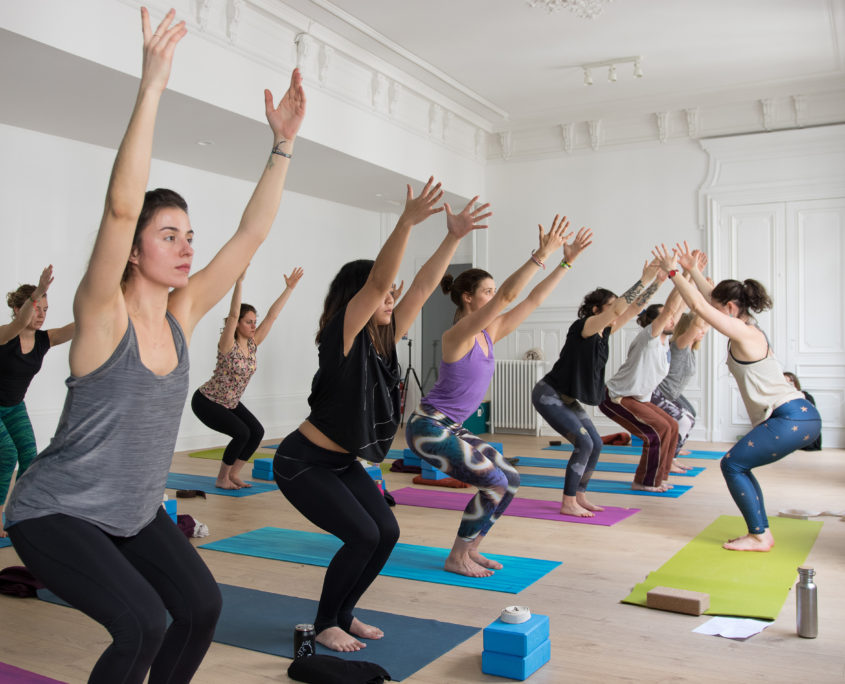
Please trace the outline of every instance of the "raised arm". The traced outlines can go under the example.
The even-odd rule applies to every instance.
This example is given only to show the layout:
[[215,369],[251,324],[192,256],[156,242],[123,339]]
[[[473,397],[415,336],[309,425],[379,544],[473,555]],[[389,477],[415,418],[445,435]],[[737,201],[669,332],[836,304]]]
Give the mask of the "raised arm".
[[52,265],[48,265],[42,272],[38,284],[32,294],[18,310],[10,323],[0,326],[0,344],[5,344],[21,333],[30,323],[35,313],[39,302],[44,296],[53,280],[52,271]]
[[569,225],[565,217],[556,215],[548,234],[539,224],[539,247],[516,271],[507,278],[489,301],[476,311],[464,316],[442,335],[444,361],[451,362],[459,359],[472,347],[474,336],[487,327],[491,339],[496,340],[494,323],[502,310],[514,301],[525,286],[537,271],[569,237],[565,232]]
[[236,281],[234,286],[229,309],[218,343],[218,351],[225,354],[232,350],[236,341],[235,335],[239,319],[242,300],[242,284],[247,271],[243,271]]
[[443,210],[443,207],[436,207],[443,194],[440,183],[434,184],[434,180],[431,176],[418,197],[414,197],[410,184],[406,186],[406,201],[404,210],[392,232],[383,245],[375,261],[365,284],[352,298],[347,306],[344,321],[344,353],[348,352],[356,336],[366,325],[369,320],[392,290],[412,228],[430,216]]
[[71,322],[59,328],[55,328],[47,330],[51,347],[59,345],[68,342],[73,338],[75,330],[75,322]]
[[291,162],[295,138],[305,116],[306,100],[302,84],[302,76],[297,68],[292,73],[289,87],[276,108],[270,90],[264,90],[266,116],[273,134],[273,145],[260,179],[246,207],[237,230],[206,267],[192,276],[187,286],[172,292],[168,309],[180,320],[188,335],[200,318],[223,297],[237,277],[246,268],[255,252],[268,234],[277,214],[289,166]]
[[[459,214],[453,214],[449,203],[444,203],[446,214],[447,234],[439,246],[418,272],[404,297],[395,305],[394,312],[396,326],[395,339],[397,343],[411,326],[425,303],[439,283],[454,254],[461,239],[475,229],[487,229],[487,225],[481,223],[493,214],[488,212],[489,202],[473,208],[479,198],[473,197]],[[394,296],[398,300],[399,294],[395,292]]]
[[[612,332],[614,332],[634,316],[640,310],[636,308],[635,302],[649,283],[653,281],[660,269],[656,263],[646,261],[639,279],[603,311],[586,318],[582,335],[586,338],[601,332],[608,326],[612,326]],[[624,320],[619,326],[615,325],[617,319]]]
[[684,240],[682,250],[680,244],[677,247],[677,260],[686,273],[690,275],[694,284],[709,303],[710,301],[710,295],[714,286],[706,278],[702,272],[707,263],[707,257],[705,253],[699,250],[690,251],[688,244]]
[[512,309],[500,315],[487,330],[494,342],[505,337],[516,329],[548,296],[555,288],[563,277],[571,268],[578,257],[592,242],[592,230],[582,227],[572,242],[563,244],[563,259],[557,267],[537,285],[531,291],[525,299]]
[[255,332],[254,339],[256,345],[260,345],[265,339],[270,332],[275,322],[302,276],[304,272],[301,267],[295,267],[289,276],[285,275],[284,278],[286,284],[286,288],[270,307],[267,313],[258,327]]
[[[137,99],[125,134],[118,150],[107,190],[104,211],[90,261],[76,293],[74,304],[74,315],[86,334],[87,323],[113,339],[125,330],[126,309],[121,293],[121,280],[131,249],[137,221],[142,208],[148,180],[155,122],[161,96],[166,87],[176,46],[187,32],[183,21],[171,26],[175,15],[174,9],[168,13],[155,31],[151,30],[148,11],[142,7],[143,65]],[[102,342],[102,335],[95,334],[91,342]]]
[[[651,334],[652,338],[656,338],[662,333],[670,319],[674,317],[679,305],[683,301],[676,286],[671,292],[660,312],[652,323],[651,330]],[[685,280],[682,276],[676,280]]]

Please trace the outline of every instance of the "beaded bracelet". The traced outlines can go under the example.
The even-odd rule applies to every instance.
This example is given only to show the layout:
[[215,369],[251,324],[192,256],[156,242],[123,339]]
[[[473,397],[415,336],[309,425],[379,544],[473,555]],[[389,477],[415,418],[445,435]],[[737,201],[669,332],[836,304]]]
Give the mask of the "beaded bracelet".
[[540,267],[545,270],[547,268],[546,267],[545,263],[535,256],[535,250],[532,250],[531,255],[531,260]]
[[565,260],[562,260],[559,266],[565,269],[570,269],[574,266]]

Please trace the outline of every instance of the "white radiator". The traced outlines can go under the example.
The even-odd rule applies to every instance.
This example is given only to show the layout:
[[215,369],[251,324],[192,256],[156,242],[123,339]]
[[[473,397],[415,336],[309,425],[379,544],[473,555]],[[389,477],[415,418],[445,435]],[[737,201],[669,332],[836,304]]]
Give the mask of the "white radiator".
[[498,432],[533,433],[538,437],[540,433],[540,417],[532,406],[531,396],[533,387],[545,374],[545,362],[537,360],[497,360],[491,386],[491,433]]

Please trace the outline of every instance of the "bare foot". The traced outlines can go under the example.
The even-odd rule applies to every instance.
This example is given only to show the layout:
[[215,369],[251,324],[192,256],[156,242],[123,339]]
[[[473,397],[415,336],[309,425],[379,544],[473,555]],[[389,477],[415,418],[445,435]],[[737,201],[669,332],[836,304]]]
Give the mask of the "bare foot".
[[774,539],[771,531],[767,529],[763,534],[748,534],[742,537],[730,540],[722,545],[726,550],[746,551],[751,551],[768,552],[774,545]]
[[482,567],[494,570],[502,569],[503,565],[495,560],[489,559],[476,550],[474,550],[469,553],[470,559]]
[[230,475],[230,481],[234,483],[238,488],[251,488],[252,484],[246,482],[236,477]]
[[594,513],[586,508],[582,507],[578,502],[565,502],[561,507],[560,512],[561,514],[579,517],[594,517]]
[[596,512],[600,512],[604,510],[604,508],[598,505],[593,504],[587,500],[585,493],[579,491],[576,495],[576,502],[582,507],[590,511]]
[[355,636],[368,639],[379,639],[383,638],[384,634],[382,630],[374,626],[368,625],[353,617],[350,627],[349,633]]
[[684,456],[691,454],[691,451],[687,449],[683,449],[679,451],[678,454]]
[[678,464],[673,462],[670,468],[670,473],[683,474],[689,469]]
[[316,641],[321,644],[332,650],[342,652],[346,652],[359,651],[367,645],[359,641],[339,627],[335,626],[321,631],[316,637]]
[[640,491],[659,492],[663,492],[667,491],[667,485],[653,486],[646,486],[635,482],[630,486],[634,490]]
[[218,479],[214,485],[218,488],[229,490],[234,490],[239,489],[238,485],[232,482],[228,479],[222,481]]
[[484,567],[478,564],[467,555],[461,557],[457,557],[450,554],[447,558],[444,564],[444,569],[447,571],[472,577],[487,577],[493,574],[493,570]]

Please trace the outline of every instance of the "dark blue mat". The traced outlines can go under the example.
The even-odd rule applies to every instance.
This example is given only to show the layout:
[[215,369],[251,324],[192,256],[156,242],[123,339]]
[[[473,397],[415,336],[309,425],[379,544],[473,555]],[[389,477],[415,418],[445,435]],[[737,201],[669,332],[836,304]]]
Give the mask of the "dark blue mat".
[[[677,485],[665,492],[651,492],[631,489],[631,483],[626,481],[606,480],[591,479],[586,490],[592,492],[621,494],[670,498],[677,498],[693,487],[686,485]],[[520,486],[563,489],[564,477],[520,473]]]
[[[444,562],[449,553],[449,549],[398,543],[380,574],[387,576],[517,594],[559,566],[561,562],[487,553],[486,557],[502,562],[504,568],[485,578],[469,577],[445,571],[443,567]],[[342,544],[340,540],[327,534],[270,527],[266,527],[205,544],[199,548],[326,567]]]
[[[642,453],[642,446],[636,446],[604,445],[602,449],[602,453],[616,454],[639,455]],[[691,450],[691,454],[679,456],[680,459],[699,459],[718,460],[722,458],[725,452],[721,451],[695,450]],[[544,450],[572,451],[574,447],[570,444],[561,444],[552,446],[544,447]]]
[[[223,607],[214,635],[214,642],[292,659],[294,627],[297,623],[312,623],[318,606],[316,601],[223,584],[219,584],[223,599]],[[365,623],[377,626],[385,632],[385,638],[378,640],[364,640],[368,647],[357,652],[340,653],[329,650],[318,644],[316,652],[336,656],[351,660],[364,660],[377,663],[386,669],[394,681],[405,679],[477,633],[481,628],[433,620],[415,618],[372,610],[356,609],[356,616]],[[42,600],[63,605],[67,604],[47,590],[39,590],[38,595]],[[284,662],[279,669],[280,676],[287,666]]]
[[221,489],[215,486],[216,478],[214,477],[176,473],[168,473],[166,488],[180,490],[200,490],[210,494],[234,497],[242,497],[279,490],[275,483],[259,482],[252,480],[247,480],[253,487],[234,490]]
[[[568,463],[568,459],[550,459],[534,457],[528,457],[520,456],[517,466],[550,468],[565,469]],[[625,463],[599,462],[594,470],[601,472],[635,473],[638,465],[634,463]],[[706,469],[702,467],[694,467],[683,473],[670,473],[671,476],[688,477],[694,477]]]

